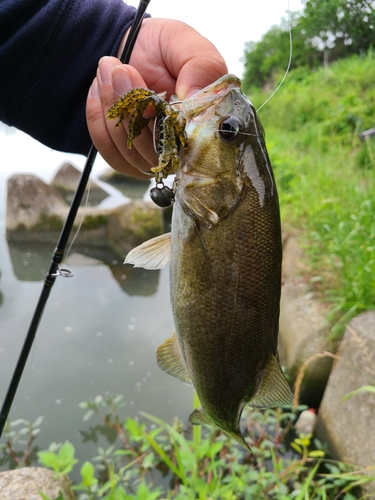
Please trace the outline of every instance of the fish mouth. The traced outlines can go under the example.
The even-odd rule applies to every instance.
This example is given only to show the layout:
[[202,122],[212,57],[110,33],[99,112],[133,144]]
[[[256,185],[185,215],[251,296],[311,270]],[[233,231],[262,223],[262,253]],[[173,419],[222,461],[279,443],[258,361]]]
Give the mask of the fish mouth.
[[216,106],[234,89],[241,90],[241,82],[235,75],[229,74],[224,76],[212,84],[198,91],[189,98],[182,101],[180,108],[187,119],[190,120],[195,118],[202,114],[214,105]]

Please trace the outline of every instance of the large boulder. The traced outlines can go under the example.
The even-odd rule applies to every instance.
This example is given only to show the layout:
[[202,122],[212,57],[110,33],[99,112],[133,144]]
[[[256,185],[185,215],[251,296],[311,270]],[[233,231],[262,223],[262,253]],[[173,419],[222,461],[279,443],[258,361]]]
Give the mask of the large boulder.
[[299,398],[300,402],[314,408],[318,408],[332,367],[332,357],[321,355],[323,351],[334,351],[335,347],[329,339],[329,325],[326,319],[327,309],[314,295],[304,277],[306,273],[304,267],[304,255],[295,237],[286,237],[283,246],[283,281],[280,308],[279,349],[281,364],[285,366],[293,381],[294,381],[302,365],[304,365],[304,371]]
[[70,488],[70,484],[65,476],[56,478],[52,470],[36,467],[28,467],[15,470],[2,472],[0,474],[0,496],[1,500],[41,500],[40,491],[52,499],[58,498],[61,491],[65,500],[74,500],[75,497]]
[[[68,214],[69,208],[62,196],[55,187],[47,184],[37,176],[26,174],[15,174],[8,181],[7,214],[6,228],[7,228],[7,240],[14,242],[36,242],[52,244],[56,244]],[[78,212],[70,238],[70,242],[79,229],[77,240],[80,244],[102,246],[106,245],[107,225],[109,209],[98,209],[94,207],[81,207]]]
[[132,199],[142,199],[148,189],[150,185],[150,181],[152,177],[147,178],[140,178],[130,177],[120,173],[110,168],[99,176],[100,180],[116,188],[123,194],[128,197]]
[[[80,179],[82,172],[69,162],[62,165],[56,173],[51,182],[51,185],[55,187],[60,193],[68,204],[71,203]],[[86,206],[87,194],[89,191],[89,197],[87,203],[88,206],[96,206],[110,195],[91,179],[90,178],[85,189],[85,193],[80,204]]]
[[[324,395],[318,415],[317,435],[322,441],[327,441],[334,457],[349,463],[356,464],[360,468],[375,467],[375,393],[370,391],[362,390],[348,398],[345,396],[366,386],[375,387],[375,311],[367,311],[354,318],[348,325],[337,353],[337,359],[334,364]],[[363,488],[370,496],[365,498],[375,499],[375,480]],[[375,476],[375,469],[371,469],[368,474]]]
[[65,213],[67,206],[62,196],[55,188],[50,186],[38,177],[30,174],[14,174],[8,181],[7,210],[7,230],[12,231],[37,231],[41,229],[61,229],[63,224],[63,214]]
[[108,245],[116,254],[125,256],[130,250],[151,238],[160,235],[163,231],[163,210],[157,207],[154,203],[141,200],[135,200],[128,204],[117,207],[111,211],[108,221],[107,229]]
[[[136,200],[112,209],[106,209],[99,207],[80,207],[69,240],[70,242],[76,235],[75,246],[108,247],[122,259],[133,248],[146,240],[158,235],[164,231],[163,211],[151,202]],[[55,187],[48,185],[34,175],[13,175],[8,182],[7,237],[9,242],[16,243],[31,242],[55,245],[59,237],[70,208]],[[13,256],[16,262],[18,253],[18,247],[14,246]]]

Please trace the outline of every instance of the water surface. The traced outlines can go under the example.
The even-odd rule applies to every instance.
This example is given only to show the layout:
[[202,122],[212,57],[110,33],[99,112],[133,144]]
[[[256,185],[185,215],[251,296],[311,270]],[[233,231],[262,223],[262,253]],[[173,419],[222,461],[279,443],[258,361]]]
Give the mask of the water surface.
[[[22,418],[32,421],[40,415],[45,417],[36,443],[41,449],[53,442],[71,441],[76,447],[79,461],[93,458],[100,443],[82,443],[90,434],[90,427],[100,423],[94,418],[86,422],[81,421],[84,413],[78,406],[79,402],[93,399],[96,395],[123,394],[126,405],[122,416],[136,416],[141,409],[171,422],[176,415],[186,422],[192,407],[193,390],[160,370],[155,363],[155,348],[171,335],[174,329],[169,300],[168,267],[161,271],[135,270],[118,262],[114,256],[96,254],[87,249],[74,247],[67,263],[75,276],[71,279],[58,278],[51,293],[27,364],[10,413],[10,420]],[[5,233],[6,181],[10,173],[0,172],[0,401],[2,403],[27,332],[42,286],[45,273],[49,267],[53,246],[25,244],[7,244]],[[85,255],[78,254],[77,249]]]

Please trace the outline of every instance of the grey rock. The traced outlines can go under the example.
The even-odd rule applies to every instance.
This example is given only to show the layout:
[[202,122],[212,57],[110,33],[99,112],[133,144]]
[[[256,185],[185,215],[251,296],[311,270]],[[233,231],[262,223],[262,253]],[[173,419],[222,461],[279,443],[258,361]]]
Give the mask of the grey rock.
[[294,380],[303,364],[307,362],[305,366],[299,401],[315,408],[319,407],[330,372],[332,365],[332,358],[319,355],[324,351],[333,351],[335,347],[328,339],[329,333],[329,326],[326,319],[327,310],[325,306],[315,298],[302,276],[304,270],[303,265],[304,259],[302,251],[295,237],[289,237],[284,241],[283,280],[280,309],[279,353],[282,365],[286,366],[288,372]]
[[163,211],[157,207],[153,203],[140,200],[135,200],[128,204],[117,207],[111,211],[108,221],[107,229],[108,231],[108,246],[118,255],[125,256],[131,249],[149,239],[159,235],[163,232]]
[[[338,358],[333,367],[318,415],[317,435],[321,440],[327,441],[335,458],[357,465],[361,468],[375,466],[375,392],[361,392],[347,399],[343,399],[346,395],[366,385],[374,385],[375,377],[375,311],[367,311],[354,318],[348,325],[337,353]],[[375,480],[363,488],[370,496],[365,498],[375,499]],[[368,473],[375,477],[375,467]]]
[[29,174],[14,174],[8,181],[7,212],[7,229],[12,231],[15,230],[38,230],[44,221],[45,226],[62,226],[62,213],[67,206],[64,200],[60,194],[55,188],[48,185],[42,180],[36,176]]
[[140,178],[130,177],[115,171],[113,169],[109,169],[99,176],[99,179],[104,182],[105,182],[119,190],[124,195],[132,199],[142,199],[149,187],[151,177],[147,178]]
[[[81,171],[71,163],[67,162],[61,166],[51,181],[51,185],[55,187],[60,193],[68,204],[70,204],[72,200],[81,176]],[[87,199],[87,194],[89,190],[88,206],[95,206],[110,195],[91,179],[89,178],[81,204],[85,206]]]
[[47,469],[35,467],[28,467],[10,471],[0,472],[0,500],[42,500],[38,492],[39,490],[52,499],[58,498],[60,490],[64,495],[67,500],[74,500],[75,497],[70,489],[70,485],[69,480],[65,477],[55,478],[53,472]]
[[[68,214],[69,208],[62,196],[56,188],[43,182],[40,178],[33,175],[23,174],[18,174],[11,177],[8,182],[7,213],[7,219],[6,224],[8,241],[15,242],[35,242],[55,244],[60,234]],[[81,207],[78,212],[70,239],[71,240],[80,226],[77,242],[82,240],[83,244],[101,246],[106,245],[106,226],[109,210],[92,207]]]
[[[80,207],[69,240],[69,244],[76,236],[75,245],[102,248],[108,247],[117,254],[122,261],[125,256],[132,248],[153,237],[162,233],[164,228],[163,217],[163,211],[152,203],[141,200],[137,200],[112,209],[105,209],[98,207]],[[18,244],[26,242],[49,244],[55,246],[67,217],[69,208],[60,194],[55,187],[48,185],[34,175],[14,175],[8,180],[7,238],[9,243]],[[25,249],[14,246],[12,255],[15,262],[19,260],[18,255],[27,263],[23,256]],[[45,269],[45,265],[41,265],[39,269]],[[24,279],[29,279],[28,272]],[[38,270],[38,280],[40,275]]]

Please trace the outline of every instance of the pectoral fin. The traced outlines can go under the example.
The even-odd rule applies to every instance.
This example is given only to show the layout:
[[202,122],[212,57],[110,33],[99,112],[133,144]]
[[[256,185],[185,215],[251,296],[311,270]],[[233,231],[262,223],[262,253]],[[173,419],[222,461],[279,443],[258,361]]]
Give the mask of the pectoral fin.
[[255,395],[248,403],[251,406],[257,408],[266,408],[280,406],[286,406],[291,404],[293,400],[293,395],[283,373],[279,363],[273,355],[268,365],[259,390]]
[[172,337],[165,341],[162,345],[157,348],[156,356],[157,364],[162,370],[184,382],[184,383],[191,384],[192,382],[186,366],[181,354],[177,339],[176,334],[173,334]]
[[171,233],[167,233],[151,239],[131,250],[125,259],[124,264],[132,264],[136,267],[142,267],[149,270],[160,269],[166,265],[170,259],[171,249]]

